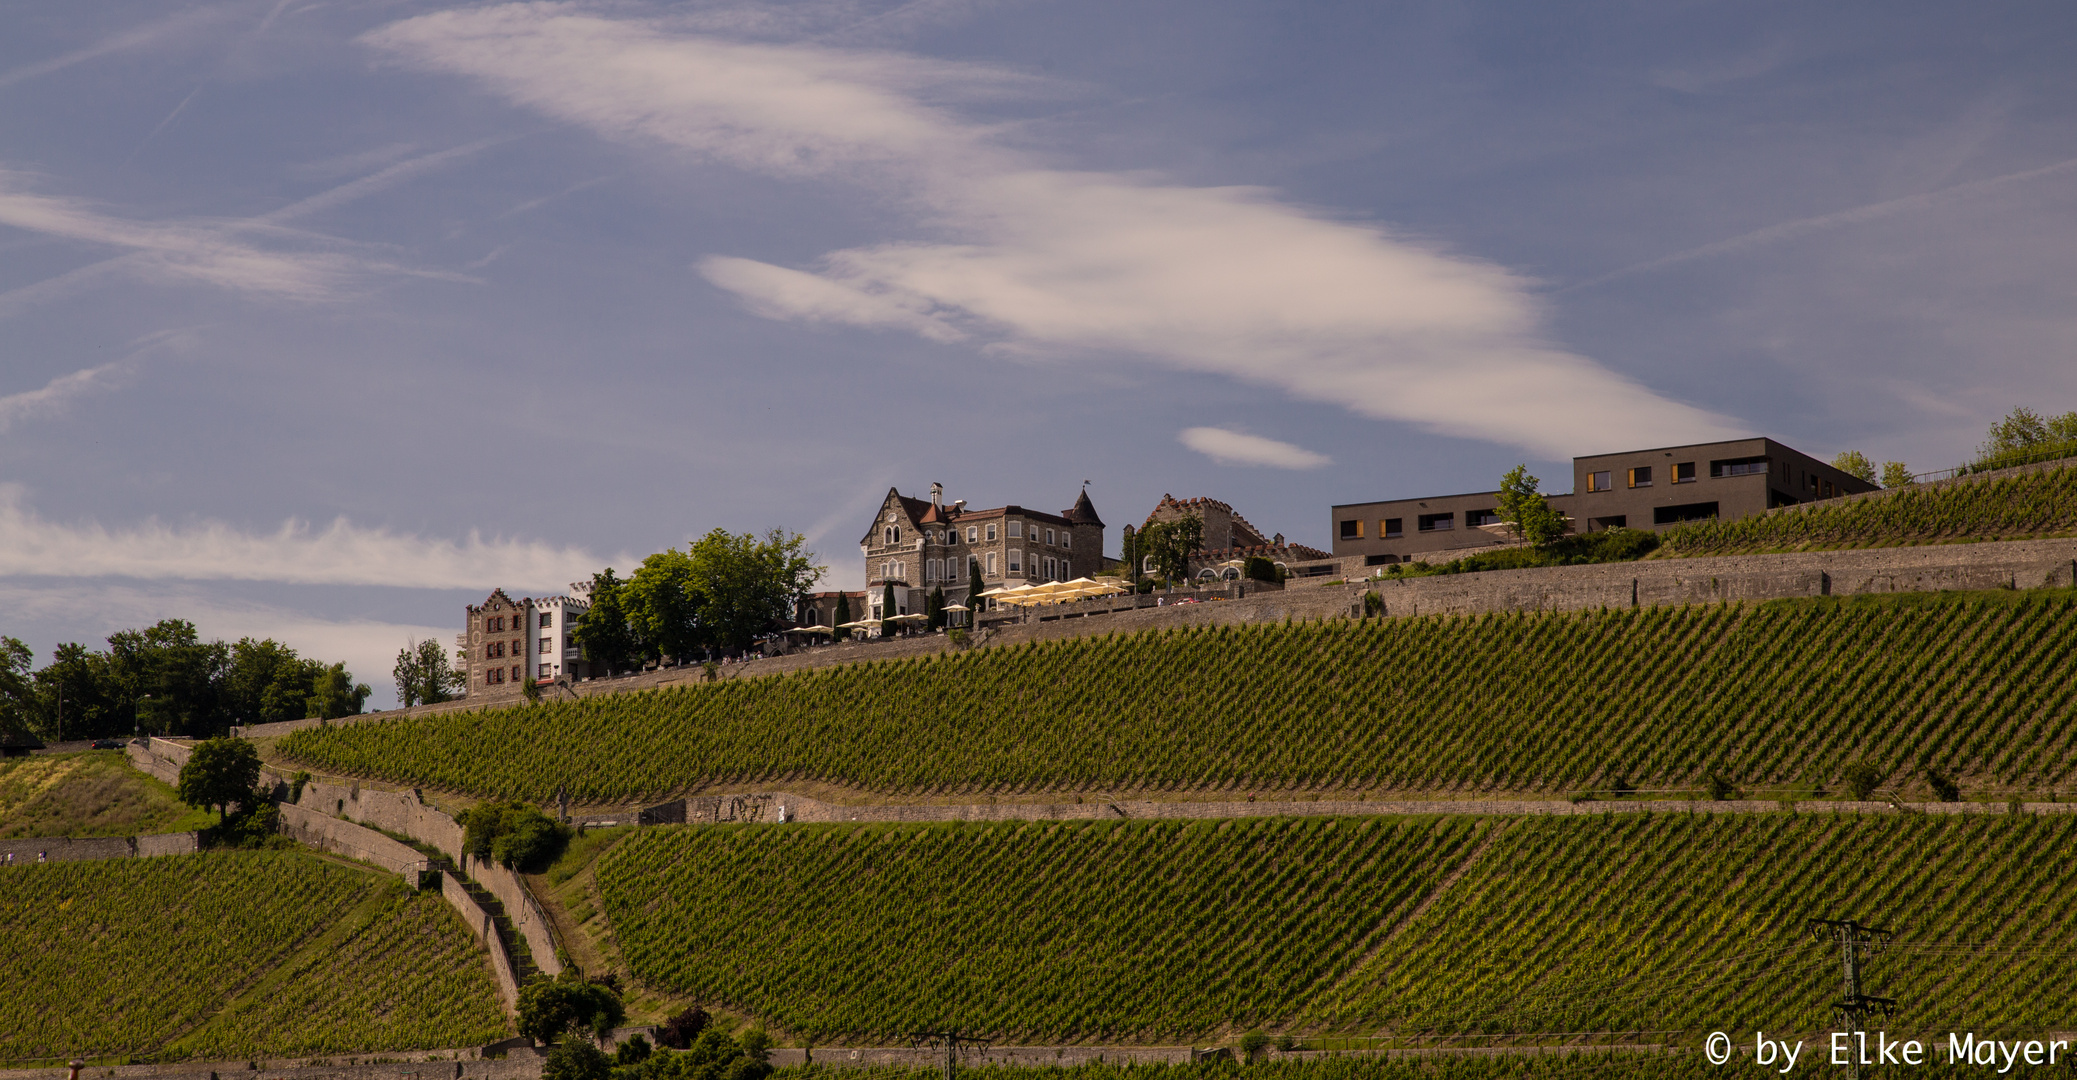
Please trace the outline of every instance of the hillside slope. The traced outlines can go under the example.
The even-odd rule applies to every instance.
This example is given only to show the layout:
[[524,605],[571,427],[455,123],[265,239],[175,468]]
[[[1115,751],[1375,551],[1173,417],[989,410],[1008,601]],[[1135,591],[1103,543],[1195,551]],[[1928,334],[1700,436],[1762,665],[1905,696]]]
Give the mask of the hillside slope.
[[1798,506],[1730,520],[1694,522],[1666,530],[1657,557],[1687,557],[2045,537],[2077,534],[2077,464],[2062,463],[2011,470],[1994,476],[1971,477]]
[[394,878],[299,851],[268,851],[16,866],[0,871],[0,1061],[17,1063],[125,1056],[183,1058],[192,1050],[220,1057],[442,1048],[499,1038],[508,1029],[483,951],[437,896],[408,894]]
[[819,1041],[884,1039],[945,1023],[1023,1043],[1063,1040],[1172,1042],[1252,1028],[1410,1036],[1648,1030],[1693,1047],[1708,1030],[1814,1031],[1826,1026],[1838,987],[1838,951],[1805,931],[1808,917],[1853,918],[1897,932],[1896,944],[1867,965],[1868,991],[1905,1001],[1908,1031],[2044,1032],[2068,1022],[2063,984],[2077,918],[2076,817],[1806,814],[1063,823],[1054,825],[687,827],[642,830],[601,857],[597,878],[613,928],[642,982],[759,1017]]
[[214,824],[214,814],[182,805],[168,785],[134,768],[123,754],[111,750],[79,753],[39,755],[0,760],[0,838],[43,836],[122,836],[195,830]]
[[1341,787],[1381,790],[1564,790],[1623,779],[1640,786],[1693,784],[1712,771],[1743,785],[1797,788],[1834,781],[1849,762],[1866,758],[1898,784],[1923,792],[1923,765],[1988,783],[2041,789],[2068,782],[2077,763],[2077,597],[2069,589],[1619,610],[1264,625],[1095,637],[571,702],[296,731],[276,749],[314,769],[481,795],[548,801],[562,787],[577,801],[627,802],[714,783],[815,780],[886,793]]

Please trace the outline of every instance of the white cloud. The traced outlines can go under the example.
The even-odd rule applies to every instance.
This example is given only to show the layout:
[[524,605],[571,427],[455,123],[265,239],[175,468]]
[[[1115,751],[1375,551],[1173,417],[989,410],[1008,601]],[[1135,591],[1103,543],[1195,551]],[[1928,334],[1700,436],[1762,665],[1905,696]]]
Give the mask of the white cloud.
[[1287,469],[1310,469],[1332,464],[1332,458],[1289,443],[1215,427],[1192,427],[1179,433],[1179,441],[1188,448],[1206,455],[1220,464],[1242,466],[1263,466]]
[[953,106],[963,99],[1031,88],[1023,76],[879,51],[737,41],[587,13],[567,4],[514,4],[428,14],[382,27],[362,39],[419,68],[468,75],[514,103],[621,140],[699,152],[752,171],[861,183],[909,217],[927,238],[832,251],[811,269],[783,268],[736,256],[702,261],[705,276],[766,316],[906,330],[939,341],[972,340],[1028,353],[1123,352],[1175,369],[1237,378],[1369,416],[1566,456],[1612,445],[1674,443],[1744,433],[1734,421],[1674,401],[1544,339],[1540,305],[1517,274],[1374,226],[1325,219],[1254,188],[1189,188],[1135,175],[1060,170],[1003,143],[996,129],[960,118]]
[[608,563],[581,549],[515,540],[485,540],[473,532],[462,542],[413,536],[356,526],[342,517],[320,530],[293,518],[270,534],[250,534],[218,521],[171,527],[154,519],[134,527],[112,531],[95,524],[68,525],[46,521],[26,506],[20,487],[0,485],[0,576],[24,576],[263,581],[289,583],[560,591],[571,582],[584,579]]
[[55,414],[71,398],[112,387],[124,367],[123,362],[112,362],[54,378],[41,388],[0,397],[0,432],[4,432],[18,419]]

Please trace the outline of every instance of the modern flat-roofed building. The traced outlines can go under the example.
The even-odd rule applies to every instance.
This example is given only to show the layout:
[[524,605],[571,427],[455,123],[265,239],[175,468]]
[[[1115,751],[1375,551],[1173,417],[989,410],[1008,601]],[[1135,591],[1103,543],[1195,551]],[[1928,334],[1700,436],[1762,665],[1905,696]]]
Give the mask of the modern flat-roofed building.
[[[1591,532],[1623,527],[1658,531],[1686,521],[1738,518],[1777,507],[1874,490],[1874,486],[1772,439],[1756,438],[1576,457],[1573,461],[1573,491],[1545,496],[1552,507],[1569,519],[1572,532]],[[1479,527],[1499,523],[1497,491],[1335,505],[1330,512],[1335,556],[1347,561],[1360,557],[1364,565],[1382,565],[1448,552],[1450,557],[1509,542],[1508,536]]]

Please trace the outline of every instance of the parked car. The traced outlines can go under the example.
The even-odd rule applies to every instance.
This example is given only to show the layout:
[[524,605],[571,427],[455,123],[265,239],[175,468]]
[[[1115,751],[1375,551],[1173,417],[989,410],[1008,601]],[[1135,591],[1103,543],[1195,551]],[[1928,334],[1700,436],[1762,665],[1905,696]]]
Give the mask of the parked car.
[[123,749],[125,745],[124,741],[119,739],[97,739],[92,742],[90,748],[95,750],[112,749]]

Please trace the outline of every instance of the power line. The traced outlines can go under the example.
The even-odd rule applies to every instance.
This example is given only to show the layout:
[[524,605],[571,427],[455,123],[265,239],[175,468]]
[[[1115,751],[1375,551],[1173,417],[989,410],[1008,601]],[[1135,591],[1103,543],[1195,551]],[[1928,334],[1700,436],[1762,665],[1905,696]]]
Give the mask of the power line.
[[[1830,920],[1812,918],[1806,923],[1812,935],[1819,940],[1836,942],[1842,950],[1842,998],[1833,1004],[1834,1020],[1853,1033],[1864,1033],[1867,1020],[1873,1015],[1887,1020],[1895,1014],[1897,1006],[1895,999],[1865,995],[1861,987],[1861,962],[1888,946],[1894,937],[1891,931],[1863,926],[1854,920]],[[1849,1080],[1858,1080],[1858,1048],[1849,1057]]]

